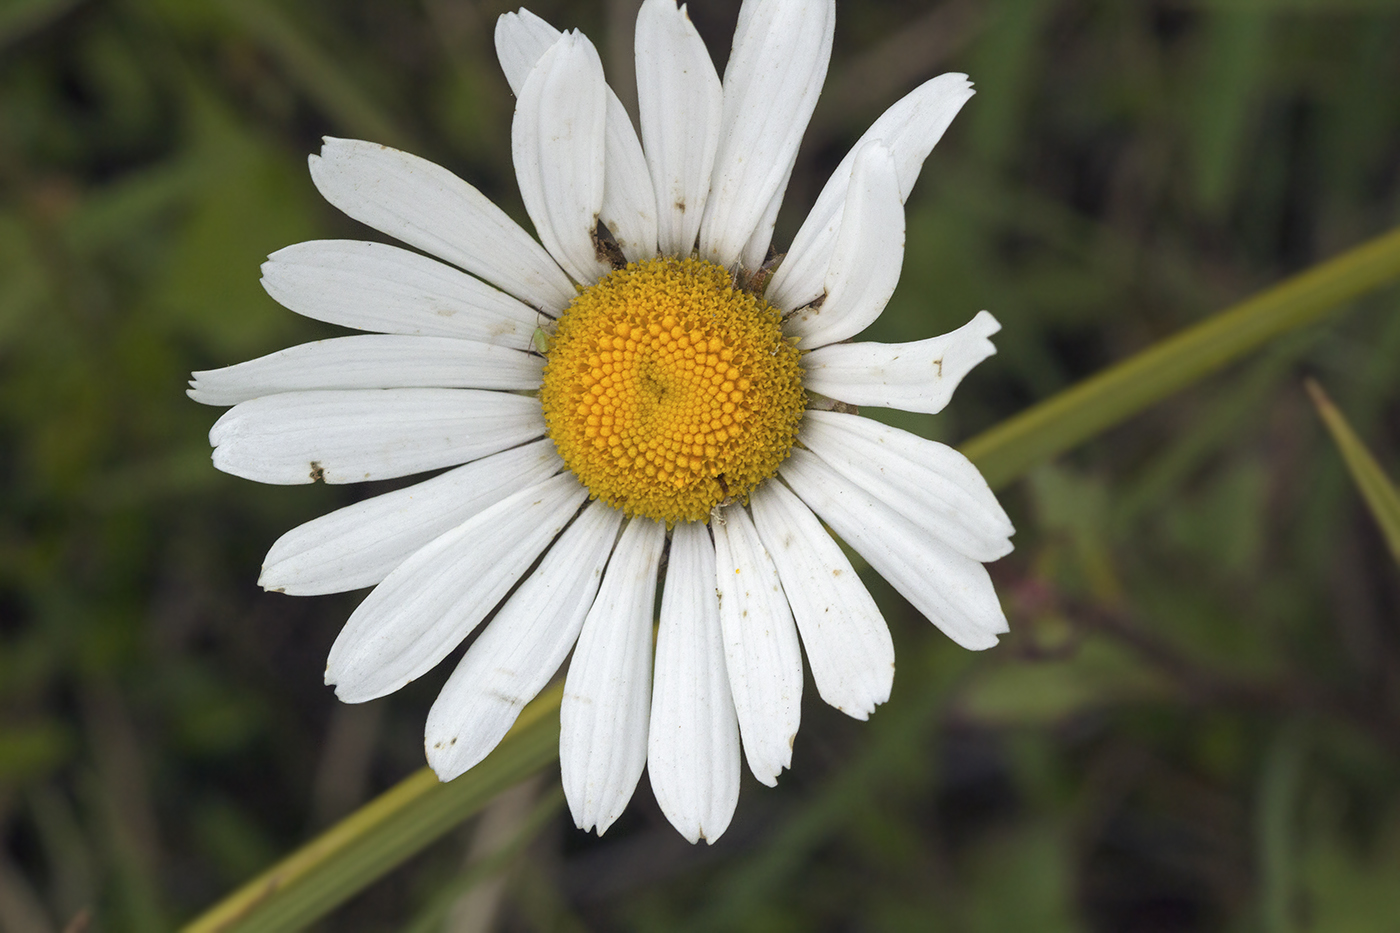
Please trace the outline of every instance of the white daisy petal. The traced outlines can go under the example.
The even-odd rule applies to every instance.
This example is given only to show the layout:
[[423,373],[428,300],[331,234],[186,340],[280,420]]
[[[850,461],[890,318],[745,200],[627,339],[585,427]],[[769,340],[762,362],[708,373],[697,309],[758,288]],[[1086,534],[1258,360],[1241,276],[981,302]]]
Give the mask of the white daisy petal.
[[700,234],[700,254],[726,267],[735,263],[781,188],[814,108],[829,64],[835,14],[834,0],[748,0],[743,4],[723,82],[722,128],[708,200]]
[[894,154],[902,200],[907,200],[924,162],[957,113],[974,94],[966,75],[951,73],[932,78],[888,109],[865,133],[832,174],[771,280],[766,296],[773,305],[787,312],[807,304],[823,294],[826,273],[835,248],[856,154],[870,141],[882,141]]
[[561,733],[560,744],[561,780],[572,815],[579,828],[602,833],[617,819],[630,799],[646,762],[651,675],[653,607],[659,563],[665,539],[664,523],[634,517],[617,543],[597,596],[583,624],[566,679],[560,714]]
[[518,98],[531,71],[542,56],[561,36],[561,32],[540,17],[526,9],[522,8],[517,12],[507,12],[498,17],[494,33],[494,40],[499,62],[513,94]]
[[262,482],[289,485],[320,481],[336,484],[391,478],[459,464],[514,446],[545,434],[539,402],[531,397],[473,389],[399,388],[378,390],[329,390],[298,392],[256,398],[236,405],[217,420],[210,433],[214,465],[225,472]]
[[722,109],[722,87],[706,47],[690,21],[684,6],[678,8],[673,0],[645,0],[638,15],[636,30],[636,70],[641,132],[659,215],[659,247],[661,254],[688,257],[694,249],[705,207],[719,138]]
[[800,337],[802,347],[810,349],[847,339],[865,329],[881,314],[897,286],[904,256],[905,221],[894,159],[888,148],[879,142],[870,142],[860,152],[855,161],[840,230],[825,278],[824,301],[798,310],[785,323],[786,333]]
[[455,337],[528,350],[535,329],[548,319],[524,303],[448,265],[410,251],[383,244],[362,241],[326,240],[300,243],[274,252],[262,266],[262,285],[271,297],[287,308],[303,316],[354,329],[406,335]]
[[957,386],[974,366],[997,352],[988,337],[1002,328],[992,315],[982,310],[970,322],[949,333],[915,342],[892,344],[869,342],[831,344],[812,351],[803,359],[804,385],[808,390],[855,405],[896,408],[908,411],[936,413],[945,408]]
[[740,779],[740,751],[739,732],[724,659],[724,643],[715,591],[715,550],[705,526],[697,522],[680,522],[674,527],[657,636],[647,769],[655,798],[672,825],[692,843],[702,838],[711,844],[727,829],[737,804]]
[[979,470],[956,449],[857,415],[826,411],[810,411],[804,420],[798,439],[828,465],[925,532],[934,535],[960,553],[982,562],[997,560],[1012,550],[1009,537],[1015,530]]
[[347,506],[291,529],[275,542],[264,561],[259,583],[263,588],[293,595],[315,595],[345,591],[376,585],[415,551],[488,507],[522,489],[538,484],[564,468],[550,440],[544,439],[477,460],[420,483]]
[[[600,218],[612,234],[627,259],[635,261],[655,256],[657,236],[657,207],[642,147],[627,111],[610,86],[607,90],[605,149],[605,182]],[[494,36],[498,57],[513,93],[519,96],[530,72],[543,54],[562,34],[538,16],[522,8],[518,13],[507,13],[498,18]]]
[[894,675],[894,649],[889,630],[878,608],[836,542],[825,531],[810,510],[780,482],[768,482],[751,493],[751,507],[756,528],[776,566],[796,622],[818,692],[825,702],[857,719],[866,720],[876,706],[888,700]]
[[607,112],[605,142],[605,186],[600,218],[611,233],[623,255],[630,262],[654,257],[657,253],[658,231],[658,212],[656,198],[642,144],[627,112],[617,95],[609,88],[607,92]]
[[212,405],[231,405],[264,395],[319,389],[436,387],[500,389],[536,389],[540,384],[543,359],[509,348],[460,339],[376,334],[329,339],[296,346],[250,361],[212,371],[195,372],[187,394],[196,401]]
[[741,253],[741,263],[745,269],[758,270],[767,258],[777,218],[786,189],[795,165],[795,158],[789,166],[778,191],[773,196]]
[[958,644],[972,650],[983,650],[997,643],[997,634],[1008,630],[1006,620],[986,571],[980,562],[960,554],[912,524],[897,511],[850,482],[810,451],[795,448],[778,473],[811,509],[918,610]]
[[542,55],[522,86],[512,125],[512,155],[522,199],[545,248],[578,283],[592,283],[612,268],[602,260],[594,239],[604,194],[604,143],[606,131],[606,91],[601,62],[594,47],[578,33],[564,34]]
[[538,308],[557,313],[574,298],[573,288],[553,260],[524,230],[480,192],[448,170],[413,155],[369,142],[326,137],[320,156],[309,157],[312,179],[327,201],[360,222],[454,264]]
[[729,507],[722,512],[722,520],[712,521],[716,553],[716,577],[727,669],[745,753],[751,772],[762,783],[773,787],[781,771],[790,765],[794,739],[799,727],[802,678],[800,650],[791,612],[772,561],[744,507]]
[[396,691],[434,667],[480,623],[570,520],[588,493],[571,474],[562,474],[508,497],[425,545],[387,576],[354,611],[331,649],[326,668],[326,684],[336,686],[336,695],[344,702],[363,702]]
[[523,708],[550,681],[574,645],[597,590],[620,528],[622,512],[596,500],[580,514],[548,551],[539,566],[507,600],[468,651],[442,689],[428,716],[424,735],[427,760],[442,781],[452,780],[481,761],[505,736]]

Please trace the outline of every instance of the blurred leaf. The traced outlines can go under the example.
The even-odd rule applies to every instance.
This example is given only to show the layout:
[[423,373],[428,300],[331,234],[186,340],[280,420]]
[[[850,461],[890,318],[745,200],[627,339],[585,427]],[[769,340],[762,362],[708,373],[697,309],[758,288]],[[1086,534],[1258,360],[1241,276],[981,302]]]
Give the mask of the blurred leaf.
[[54,722],[40,722],[32,725],[0,727],[0,786],[21,784],[53,770],[71,756],[74,745],[73,737],[67,729]]
[[219,0],[219,5],[282,65],[312,101],[343,126],[346,131],[362,138],[401,149],[422,151],[405,129],[397,124],[380,105],[365,92],[337,60],[318,46],[286,13],[284,5],[266,3],[261,0]]
[[1354,15],[1360,13],[1392,12],[1400,8],[1400,0],[1203,0],[1201,5],[1208,9],[1230,12],[1247,11],[1266,11],[1270,12]]
[[1081,444],[1279,335],[1318,320],[1362,294],[1400,278],[1400,230],[1395,230],[1297,275],[1131,357],[963,443],[959,449],[977,464],[994,489],[1012,480],[1032,466]]
[[28,795],[28,799],[37,837],[49,874],[48,888],[53,894],[53,900],[64,915],[70,916],[78,910],[95,902],[96,878],[95,849],[76,809],[66,794],[57,790],[51,783],[37,784]]
[[195,811],[192,829],[203,850],[209,853],[220,870],[221,878],[231,881],[245,878],[275,858],[278,854],[275,846],[260,828],[258,824],[232,802],[221,798],[202,800]]
[[1111,606],[1122,598],[1122,588],[1113,565],[1110,546],[1106,536],[1110,493],[1103,479],[1076,474],[1055,464],[1042,464],[1027,477],[1040,528],[1050,535],[1064,538],[1073,547],[1075,568],[1074,589],[1091,597],[1099,604]]
[[973,933],[1003,933],[1007,931],[1035,931],[1039,933],[1075,933],[1085,928],[1078,919],[1071,880],[1073,849],[1069,833],[1059,824],[1041,821],[1022,824],[1013,831],[997,833],[981,843],[972,860],[972,876],[965,881],[969,903],[965,929]]
[[83,0],[8,0],[0,10],[0,49],[21,39],[47,25],[78,5]]
[[1132,652],[1115,642],[1091,637],[1078,646],[1069,657],[1007,661],[986,667],[971,678],[960,698],[958,707],[973,719],[992,725],[1051,725],[1092,708],[1166,698],[1174,694],[1171,685],[1159,673],[1143,664]]
[[1263,553],[1269,518],[1268,499],[1270,472],[1268,465],[1256,459],[1242,458],[1216,472],[1198,487],[1175,496],[1175,506],[1158,517],[1166,540],[1179,549],[1195,553],[1222,575],[1241,575],[1256,566]]
[[1133,527],[1136,519],[1155,505],[1172,497],[1207,460],[1230,442],[1240,437],[1243,427],[1256,421],[1259,411],[1276,392],[1277,385],[1286,378],[1300,356],[1316,344],[1318,335],[1306,331],[1281,339],[1237,377],[1215,388],[1205,403],[1188,413],[1191,430],[1166,449],[1156,452],[1135,480],[1118,488],[1113,504],[1114,524],[1124,529]]
[[208,676],[208,672],[192,668],[175,674],[172,678],[179,684],[169,689],[175,702],[171,718],[176,737],[189,755],[217,757],[243,749],[266,728],[268,717],[265,698],[260,695],[238,692]]
[[230,930],[257,933],[297,930],[321,916],[485,806],[496,794],[549,764],[557,754],[559,734],[558,710],[563,691],[562,683],[546,691],[524,709],[510,733],[482,763],[452,782],[442,784],[428,767],[417,772],[253,880],[188,925],[185,933],[223,933]]
[[[1258,856],[1260,868],[1260,914],[1264,933],[1287,933],[1299,929],[1295,916],[1297,821],[1305,752],[1303,729],[1297,722],[1289,722],[1281,728],[1264,760],[1256,815]],[[1335,929],[1329,926],[1320,929]]]
[[1194,147],[1196,190],[1200,205],[1210,214],[1219,214],[1227,205],[1226,200],[1235,188],[1235,176],[1242,166],[1243,146],[1251,134],[1249,115],[1264,86],[1270,18],[1268,11],[1257,5],[1238,9],[1216,9],[1206,14],[1204,63],[1196,72],[1199,80],[1190,134]]
[[[292,242],[313,238],[316,231],[309,220],[317,215],[301,159],[291,160],[243,127],[216,101],[192,89],[196,136],[191,157],[204,174],[181,236],[164,265],[162,279],[153,285],[159,307],[183,330],[199,334],[220,358],[234,359],[264,352],[279,335],[284,337],[304,325],[302,319],[289,315],[263,292],[256,272],[268,254]],[[132,210],[161,197],[162,191],[138,191],[127,204]]]
[[482,74],[488,64],[471,57],[465,60],[453,59],[436,95],[428,102],[435,114],[435,124],[449,141],[453,153],[476,162],[489,163],[510,150],[509,138],[500,131],[510,123],[497,111],[511,106],[503,91],[507,88],[503,78],[493,81]]
[[1393,814],[1380,828],[1379,836],[1370,852],[1358,852],[1338,833],[1328,834],[1312,846],[1301,867],[1308,895],[1307,906],[1311,921],[1309,928],[1328,933],[1394,933],[1400,925],[1400,885],[1395,882],[1400,876],[1400,822]]
[[1015,148],[1018,136],[1026,130],[1024,115],[1031,105],[1036,88],[1035,69],[1043,27],[1054,6],[1047,0],[999,0],[988,18],[968,71],[976,76],[981,106],[969,110],[973,148],[981,159],[999,165],[1006,161]]
[[1362,495],[1369,510],[1379,526],[1396,561],[1400,563],[1400,492],[1385,474],[1373,456],[1320,386],[1310,378],[1305,385],[1317,409],[1341,454],[1352,478]]
[[159,164],[140,172],[136,172],[87,193],[65,225],[65,233],[71,248],[80,255],[89,256],[114,247],[131,245],[132,231],[145,228],[192,202],[209,184],[209,172],[201,159],[187,155],[177,160]]
[[40,310],[49,296],[42,263],[37,255],[30,231],[14,212],[0,212],[0,350],[4,350],[27,323],[30,316]]

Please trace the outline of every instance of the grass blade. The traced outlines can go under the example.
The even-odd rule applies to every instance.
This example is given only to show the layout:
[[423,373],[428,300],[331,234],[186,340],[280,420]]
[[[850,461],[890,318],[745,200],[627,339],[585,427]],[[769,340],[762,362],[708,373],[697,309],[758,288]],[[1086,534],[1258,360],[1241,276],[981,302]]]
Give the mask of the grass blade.
[[484,807],[496,794],[550,764],[557,755],[559,731],[558,710],[562,696],[561,683],[543,693],[523,710],[515,726],[492,754],[461,778],[444,784],[427,767],[415,773],[239,889],[183,929],[188,933],[277,933],[304,928]]
[[965,442],[959,449],[979,466],[992,488],[1006,485],[1033,467],[1092,438],[1282,334],[1314,322],[1358,296],[1400,278],[1400,230],[1395,230],[1286,280],[1038,404]]
[[1305,385],[1323,421],[1340,452],[1351,476],[1383,534],[1395,560],[1400,564],[1400,493],[1382,470],[1374,457],[1324,391],[1315,381],[1308,379]]

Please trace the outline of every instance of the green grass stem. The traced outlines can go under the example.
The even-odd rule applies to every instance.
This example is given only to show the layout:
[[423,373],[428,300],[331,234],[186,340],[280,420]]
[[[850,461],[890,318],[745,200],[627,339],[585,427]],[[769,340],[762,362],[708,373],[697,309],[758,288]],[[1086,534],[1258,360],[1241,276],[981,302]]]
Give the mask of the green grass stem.
[[1365,293],[1400,278],[1400,230],[1394,230],[1289,278],[1069,388],[968,440],[959,449],[979,466],[992,488],[1004,486],[1032,468],[1097,436],[1279,336],[1317,321]]

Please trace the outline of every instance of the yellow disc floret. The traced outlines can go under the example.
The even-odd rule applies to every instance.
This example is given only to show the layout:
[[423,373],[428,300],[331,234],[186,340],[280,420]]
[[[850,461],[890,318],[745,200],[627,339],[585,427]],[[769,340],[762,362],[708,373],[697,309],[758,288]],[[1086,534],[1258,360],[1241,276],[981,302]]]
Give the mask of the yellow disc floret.
[[544,370],[541,397],[548,433],[566,464],[594,496],[628,513],[668,522],[706,520],[714,506],[731,499],[743,500],[762,481],[772,477],[791,449],[805,404],[797,349],[782,335],[779,312],[753,293],[734,288],[729,272],[709,261],[660,258],[631,264],[581,292],[559,318]]

